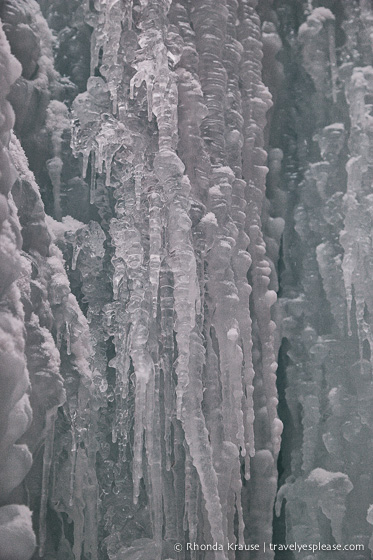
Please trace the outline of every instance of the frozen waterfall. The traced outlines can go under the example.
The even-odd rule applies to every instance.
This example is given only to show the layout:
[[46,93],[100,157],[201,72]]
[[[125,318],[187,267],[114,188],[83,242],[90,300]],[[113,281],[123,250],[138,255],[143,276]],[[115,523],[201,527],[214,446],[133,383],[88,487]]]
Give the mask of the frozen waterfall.
[[369,560],[373,552],[373,3],[361,0],[0,0],[0,560]]

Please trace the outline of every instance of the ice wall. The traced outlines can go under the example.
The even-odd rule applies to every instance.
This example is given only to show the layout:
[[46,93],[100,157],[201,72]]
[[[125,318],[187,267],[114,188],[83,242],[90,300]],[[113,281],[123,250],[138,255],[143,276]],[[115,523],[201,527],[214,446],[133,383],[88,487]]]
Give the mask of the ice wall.
[[[371,397],[371,312],[370,308],[371,212],[370,117],[371,103],[371,5],[363,2],[321,3],[299,24],[289,2],[277,10],[284,46],[284,69],[294,94],[286,93],[279,104],[271,141],[283,148],[282,183],[288,199],[280,277],[283,345],[280,354],[279,384],[280,388],[280,416],[285,422],[280,467],[283,472],[277,502],[277,513],[285,523],[288,541],[304,539],[326,543],[362,543],[366,551],[354,553],[353,558],[370,558],[371,518],[366,514],[372,502]],[[335,553],[335,558],[351,558],[351,551]],[[331,551],[315,555],[320,559],[334,557]],[[289,117],[280,114],[284,106],[288,107]],[[308,558],[306,551],[293,557]],[[293,26],[292,38],[288,31]]]
[[[373,82],[370,2],[363,1],[241,0],[73,0],[59,1],[5,0],[0,3],[0,106],[1,268],[2,351],[0,385],[0,560],[43,558],[47,560],[230,559],[241,557],[226,548],[214,552],[174,551],[175,543],[260,544],[260,551],[244,552],[249,559],[274,560],[274,551],[262,543],[363,543],[366,550],[353,560],[368,559],[372,541],[371,354],[371,148]],[[351,554],[326,552],[311,558],[351,558]],[[307,558],[307,552],[295,553],[294,558]]]
[[1,546],[0,559],[29,559],[35,548],[35,537],[32,530],[30,509],[23,505],[15,505],[9,498],[16,487],[21,483],[31,466],[32,458],[27,445],[16,443],[30,425],[32,414],[29,398],[27,394],[30,382],[25,359],[25,340],[23,335],[24,319],[24,312],[21,301],[21,294],[17,283],[26,269],[25,263],[20,254],[21,243],[20,226],[15,205],[10,192],[17,176],[9,154],[10,131],[14,122],[14,113],[6,97],[12,84],[20,74],[20,64],[11,54],[2,26],[0,24],[0,109],[2,117],[0,128],[0,150],[1,172],[0,180],[1,228],[1,309],[0,348],[1,364],[0,368],[1,404],[0,423],[1,427],[0,444],[1,453],[0,490],[0,537]]
[[[22,65],[11,55],[7,39],[1,29],[1,102],[2,144],[1,169],[2,203],[1,284],[2,288],[1,431],[1,464],[0,557],[9,560],[29,559],[34,553],[37,533],[38,557],[64,553],[63,523],[58,545],[50,542],[53,534],[47,526],[51,504],[58,515],[67,512],[74,525],[74,554],[79,558],[85,530],[84,549],[94,557],[97,552],[97,485],[95,475],[95,442],[87,444],[95,428],[95,420],[90,416],[96,399],[89,362],[91,353],[88,323],[71,291],[62,254],[54,242],[54,222],[50,218],[48,225],[38,186],[20,143],[11,130],[13,126],[20,131],[18,103],[25,102],[26,108],[36,110],[29,133],[35,132],[34,142],[40,139],[46,105],[35,106],[35,99],[48,99],[59,78],[54,70],[49,41],[51,35],[36,3],[1,6],[4,29],[17,43],[19,49],[30,50],[23,54],[12,45]],[[31,77],[28,73],[32,46],[40,43]],[[12,108],[6,98],[7,94],[15,101],[16,123]],[[51,101],[50,109],[57,113],[59,101]],[[33,533],[30,511],[24,502],[33,510]]]

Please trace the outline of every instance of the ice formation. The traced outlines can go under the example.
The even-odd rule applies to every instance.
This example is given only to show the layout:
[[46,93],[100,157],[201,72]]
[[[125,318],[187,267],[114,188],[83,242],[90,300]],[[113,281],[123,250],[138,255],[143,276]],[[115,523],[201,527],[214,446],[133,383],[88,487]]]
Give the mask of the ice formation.
[[[250,552],[250,560],[310,560],[305,550],[283,557],[262,543],[362,543],[364,551],[354,552],[353,560],[366,560],[373,551],[372,347],[373,341],[372,259],[373,13],[370,2],[285,0],[4,0],[0,2],[0,528],[0,560],[138,560],[231,560],[242,557],[226,544],[260,544],[260,550]],[[312,559],[351,559],[351,552],[317,552]],[[186,542],[222,544],[214,551],[186,550]]]

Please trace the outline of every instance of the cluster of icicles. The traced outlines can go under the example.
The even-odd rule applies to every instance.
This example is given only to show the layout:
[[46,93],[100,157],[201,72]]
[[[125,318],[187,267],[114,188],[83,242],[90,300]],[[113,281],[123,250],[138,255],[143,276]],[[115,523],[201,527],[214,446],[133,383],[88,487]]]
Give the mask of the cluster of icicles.
[[[354,553],[359,560],[368,557],[373,547],[371,534],[373,493],[372,484],[371,410],[372,404],[372,359],[371,249],[372,213],[371,207],[372,117],[372,8],[369,2],[351,3],[343,0],[335,14],[343,15],[343,41],[334,15],[328,8],[320,7],[312,11],[297,32],[301,53],[300,63],[312,80],[313,90],[306,95],[316,123],[307,129],[305,116],[297,130],[299,147],[312,130],[314,146],[318,146],[319,157],[312,161],[308,152],[298,148],[297,159],[284,153],[285,181],[297,183],[297,195],[292,212],[293,218],[286,224],[283,241],[284,269],[282,280],[283,293],[281,304],[284,319],[281,326],[283,336],[286,340],[286,402],[292,418],[291,445],[285,430],[283,437],[283,458],[287,477],[278,493],[276,508],[279,515],[284,497],[288,543],[307,534],[309,539],[361,544],[361,552]],[[339,45],[337,49],[335,31],[339,32]],[[317,557],[326,558],[327,552]]]
[[[87,6],[86,21],[93,27],[91,73],[86,91],[73,102],[74,131],[72,149],[83,156],[83,176],[89,168],[91,179],[91,202],[101,208],[105,186],[112,189],[116,208],[105,232],[110,241],[113,299],[93,312],[105,318],[117,352],[110,364],[116,371],[114,394],[116,409],[112,426],[112,442],[120,447],[119,460],[124,459],[130,424],[125,409],[134,391],[134,432],[132,448],[133,500],[138,503],[143,476],[151,510],[153,545],[161,556],[163,533],[167,542],[181,541],[186,530],[191,540],[203,537],[208,541],[244,543],[245,523],[261,518],[249,535],[252,542],[269,541],[273,527],[267,504],[273,502],[276,490],[276,465],[282,426],[277,416],[275,324],[271,317],[271,307],[276,301],[277,278],[275,267],[283,220],[271,220],[265,198],[266,156],[263,133],[271,97],[261,78],[260,22],[253,1],[174,3],[167,1],[145,1],[125,10],[120,1],[96,1],[94,11]],[[243,514],[242,467],[252,496],[250,507]],[[77,245],[74,264],[82,271],[81,246]],[[268,255],[263,234],[272,239],[272,255]],[[177,510],[184,501],[185,515],[181,526]],[[181,460],[184,464],[182,476],[172,466]],[[226,551],[219,551],[215,558],[226,558]],[[98,66],[101,77],[93,76]]]

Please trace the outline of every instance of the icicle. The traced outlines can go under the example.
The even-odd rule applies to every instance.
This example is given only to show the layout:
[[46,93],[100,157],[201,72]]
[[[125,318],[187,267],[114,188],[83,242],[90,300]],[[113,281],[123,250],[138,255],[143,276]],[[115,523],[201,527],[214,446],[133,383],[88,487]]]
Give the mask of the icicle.
[[[195,322],[195,311],[196,299],[200,296],[196,292],[196,262],[189,234],[191,226],[191,221],[186,210],[189,205],[187,196],[190,191],[190,184],[186,177],[182,177],[183,164],[175,153],[167,151],[162,151],[155,157],[154,167],[156,175],[169,197],[169,217],[168,221],[169,233],[169,264],[174,276],[174,306],[176,314],[175,331],[179,349],[179,353],[176,368],[178,378],[177,393],[177,415],[180,419],[183,395],[189,379],[189,337]],[[173,190],[175,182],[180,185],[178,189]]]
[[142,459],[144,438],[146,403],[146,392],[147,384],[154,375],[154,366],[150,357],[144,348],[144,333],[140,324],[133,326],[132,341],[132,349],[131,354],[134,364],[136,380],[135,393],[135,407],[134,430],[133,464],[132,468],[133,474],[133,498],[134,504],[137,504],[140,491],[140,481],[143,476],[143,468]]
[[159,282],[160,286],[159,292],[160,308],[161,338],[163,347],[161,362],[164,380],[164,409],[165,432],[164,436],[166,455],[166,469],[169,471],[171,467],[171,454],[172,450],[171,435],[171,424],[175,411],[174,385],[172,377],[172,368],[174,349],[174,337],[173,328],[174,324],[173,313],[173,281],[172,274],[167,264],[166,258],[164,259],[161,266]]
[[130,91],[129,95],[131,101],[132,100],[134,99],[134,93],[135,83],[134,79],[131,79],[130,84]]
[[[80,453],[83,458],[83,466],[82,471],[86,477],[84,497],[85,506],[84,511],[84,553],[88,558],[90,554],[92,560],[98,560],[98,552],[99,548],[98,543],[98,495],[97,491],[98,483],[95,470],[96,466],[96,456],[94,446],[92,445],[87,457],[82,449]],[[94,441],[93,437],[90,442]]]
[[337,87],[338,71],[336,58],[335,41],[335,31],[334,20],[328,24],[328,27],[329,55],[331,72],[332,90],[333,102],[336,103],[337,101]]
[[151,122],[153,117],[153,85],[151,81],[147,81],[147,94],[148,114],[148,121]]
[[246,456],[246,448],[244,434],[244,428],[242,406],[242,401],[244,397],[242,385],[242,368],[243,354],[241,348],[237,343],[239,332],[234,325],[227,333],[228,343],[228,356],[230,363],[230,382],[231,386],[230,390],[233,396],[233,407],[235,411],[236,418],[235,427],[235,434],[232,434],[232,441],[236,441],[239,449],[240,447],[242,456]]
[[162,473],[161,444],[160,445],[161,436],[159,392],[160,386],[160,374],[158,364],[154,364],[152,368],[152,372],[147,384],[147,388],[145,420],[145,440],[148,456],[148,467],[151,489],[151,498],[153,522],[153,534],[157,547],[157,560],[161,559],[162,543],[163,511],[162,504]]
[[117,426],[115,422],[112,427],[112,443],[114,443],[114,445],[117,441]]
[[143,163],[138,163],[140,164],[135,165],[134,172],[135,188],[136,204],[136,208],[139,212],[141,203],[142,187],[142,181],[144,174],[144,167]]
[[81,247],[76,244],[74,244],[73,247],[73,251],[71,267],[72,270],[76,270],[76,266],[80,251],[81,251]]
[[76,412],[70,416],[72,421],[71,426],[71,435],[72,439],[71,450],[71,465],[70,474],[69,495],[69,505],[71,508],[74,504],[74,497],[75,475],[76,466],[77,452],[77,448],[75,428],[75,424]]
[[96,189],[96,177],[95,156],[95,152],[93,151],[91,155],[91,171],[90,192],[90,204],[94,204],[95,203]]
[[[213,542],[224,543],[223,514],[218,488],[218,477],[213,465],[212,449],[209,441],[209,437],[201,407],[203,395],[201,372],[204,361],[204,350],[200,336],[197,332],[192,332],[190,336],[190,371],[192,377],[183,395],[183,426],[185,433],[185,437],[193,462],[198,474],[205,503]],[[222,551],[217,551],[215,560],[226,560],[226,554]]]
[[191,486],[191,477],[190,470],[191,472],[192,463],[190,457],[188,454],[186,449],[185,472],[185,508],[183,522],[183,529],[185,533],[188,529],[188,513],[190,500]]
[[63,335],[62,334],[62,328],[60,324],[57,324],[56,329],[56,347],[60,350],[62,342]]
[[104,147],[103,138],[101,138],[97,140],[97,146],[95,162],[97,167],[97,172],[101,174],[103,171],[103,149]]
[[130,30],[132,29],[133,21],[133,0],[129,0],[128,11],[128,29]]
[[61,179],[63,164],[61,151],[62,149],[63,135],[65,131],[70,130],[70,122],[68,110],[64,103],[52,99],[47,109],[46,128],[50,133],[53,151],[54,156],[46,162],[48,173],[52,182],[55,217],[58,221],[62,219],[61,199]]
[[239,490],[236,494],[235,492],[235,497],[236,507],[238,519],[238,544],[243,545],[244,545],[245,541],[244,535],[245,525],[243,516],[243,512],[241,496],[241,487],[242,485],[240,477],[240,473],[239,471],[237,478],[238,482],[239,480],[240,486]]
[[46,412],[45,429],[45,438],[44,445],[43,464],[42,483],[39,522],[39,556],[43,557],[45,552],[46,534],[46,523],[47,509],[49,490],[50,474],[53,458],[54,436],[55,424],[57,416],[57,407]]
[[[184,530],[188,531],[190,542],[197,542],[198,530],[198,511],[200,487],[197,473],[190,456],[189,450],[186,448],[185,473],[185,502],[184,525]],[[196,560],[197,555],[195,550],[191,549],[191,559]]]
[[67,355],[71,355],[71,339],[70,324],[67,320],[65,323],[66,333],[66,339],[67,351]]
[[[69,505],[73,508],[72,514],[74,522],[74,538],[73,553],[75,558],[81,558],[84,538],[84,527],[85,523],[84,512],[85,499],[84,499],[87,471],[87,463],[84,449],[83,451],[80,447],[74,450],[74,473],[76,472],[77,483],[76,486],[76,491],[74,494],[74,498]],[[86,535],[87,542],[90,539],[91,535]],[[95,554],[95,550],[91,552]]]
[[162,236],[162,230],[160,214],[161,212],[161,202],[159,193],[155,192],[152,192],[149,197],[149,211],[150,261],[149,265],[150,267],[149,277],[152,290],[152,299],[153,317],[155,318],[157,314],[159,280],[161,264]]
[[113,157],[111,154],[107,156],[105,160],[106,177],[105,184],[106,186],[110,186],[111,182],[111,169]]
[[139,381],[136,385],[136,394],[134,426],[134,436],[133,459],[132,473],[133,483],[133,500],[134,504],[137,504],[140,491],[140,481],[143,476],[142,460],[143,446],[144,416],[143,418],[146,403],[145,398],[145,389]]
[[62,213],[60,200],[61,194],[61,176],[63,163],[60,157],[55,157],[47,161],[47,167],[49,176],[53,187],[53,191],[54,209],[56,219],[61,220],[62,218]]
[[98,41],[97,33],[93,33],[91,37],[91,50],[90,71],[90,75],[94,75],[96,67],[99,65],[99,57],[100,45]]
[[85,150],[83,153],[82,168],[82,177],[85,178],[86,178],[88,165],[89,162],[90,150],[89,151]]
[[352,335],[351,322],[352,302],[352,292],[346,286],[346,291],[347,311],[347,328],[348,336],[351,337]]
[[260,230],[256,227],[251,227],[251,237],[256,240],[253,249],[253,289],[255,310],[256,312],[262,349],[262,356],[263,386],[266,397],[266,407],[269,419],[271,434],[271,439],[275,454],[279,449],[279,435],[278,431],[280,427],[277,423],[277,404],[276,373],[277,365],[275,358],[273,334],[275,325],[271,320],[270,309],[277,299],[276,293],[272,290],[268,290],[270,268],[267,261],[262,258],[265,253],[265,247]]

